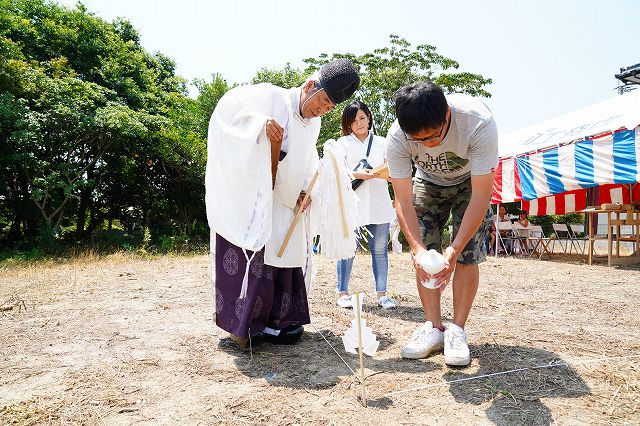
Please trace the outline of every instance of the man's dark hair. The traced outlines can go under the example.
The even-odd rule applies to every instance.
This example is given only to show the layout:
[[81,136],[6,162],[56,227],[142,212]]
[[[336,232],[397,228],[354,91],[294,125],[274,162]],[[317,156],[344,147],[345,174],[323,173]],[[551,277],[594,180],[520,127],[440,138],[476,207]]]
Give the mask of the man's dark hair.
[[369,122],[368,129],[371,130],[373,122],[371,110],[363,102],[357,101],[353,101],[345,107],[342,114],[341,123],[341,128],[343,137],[352,133],[351,126],[354,121],[357,114],[358,110],[362,110],[368,118]]
[[415,134],[425,129],[432,129],[441,126],[445,123],[448,106],[444,93],[440,87],[430,81],[425,81],[405,86],[399,89],[396,95],[395,107],[397,119],[400,126],[403,131],[409,134]]

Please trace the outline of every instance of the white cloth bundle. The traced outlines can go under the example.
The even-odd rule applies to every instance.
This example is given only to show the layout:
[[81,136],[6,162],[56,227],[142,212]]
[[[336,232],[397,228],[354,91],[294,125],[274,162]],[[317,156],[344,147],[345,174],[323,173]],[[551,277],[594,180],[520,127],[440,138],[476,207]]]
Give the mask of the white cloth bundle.
[[[357,212],[358,197],[351,187],[351,177],[345,160],[345,153],[335,140],[331,139],[324,143],[324,153],[321,163],[318,184],[320,203],[319,233],[322,253],[332,259],[348,259],[355,255],[356,244],[354,232],[358,225]],[[344,232],[343,219],[346,223],[347,233]]]

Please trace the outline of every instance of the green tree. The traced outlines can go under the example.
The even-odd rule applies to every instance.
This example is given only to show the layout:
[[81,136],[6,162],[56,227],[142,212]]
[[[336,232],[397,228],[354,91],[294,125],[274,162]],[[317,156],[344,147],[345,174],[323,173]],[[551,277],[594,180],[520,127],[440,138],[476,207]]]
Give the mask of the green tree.
[[[13,214],[5,222],[9,229],[4,240],[9,243],[19,241],[21,233],[42,234],[47,242],[61,225],[74,225],[76,238],[85,239],[105,220],[124,219],[133,212],[143,211],[146,219],[157,203],[148,201],[160,199],[168,193],[172,177],[165,167],[150,167],[168,163],[162,160],[171,154],[168,127],[182,124],[168,116],[186,97],[186,82],[176,75],[174,62],[162,54],[150,54],[140,47],[138,33],[129,22],[120,19],[110,24],[96,17],[80,4],[71,10],[46,0],[1,0],[0,16],[0,121],[3,125],[0,134],[1,171],[0,202],[6,200]],[[200,168],[193,168],[192,175],[198,177]],[[191,129],[184,129],[185,141]],[[122,188],[132,189],[123,195]]]
[[193,119],[195,127],[192,130],[198,133],[201,137],[206,139],[208,128],[209,120],[214,109],[221,97],[229,90],[234,87],[229,85],[225,79],[219,74],[212,74],[212,78],[211,83],[201,79],[195,79],[193,83],[198,90],[198,95],[195,103],[190,110],[189,114]]
[[270,83],[276,86],[284,88],[291,88],[300,86],[305,83],[308,74],[292,67],[290,63],[287,63],[282,70],[265,68],[260,69],[256,74],[251,81],[251,84]]
[[[359,69],[361,84],[354,97],[366,103],[371,109],[378,134],[385,135],[395,118],[394,100],[396,91],[405,85],[429,79],[442,87],[446,93],[462,92],[474,96],[491,97],[485,86],[491,84],[491,79],[469,72],[450,72],[459,68],[459,63],[436,53],[436,47],[424,43],[413,48],[409,42],[396,35],[390,35],[390,46],[376,49],[371,53],[357,55],[346,53],[323,54],[316,58],[304,59],[308,66],[304,74],[309,74],[327,62],[339,58],[349,58]],[[334,138],[340,134],[340,112],[336,111],[324,118],[320,138],[321,143],[328,138]]]
[[[268,82],[278,86],[287,88],[302,85],[305,79],[329,61],[341,58],[348,58],[358,67],[361,80],[360,87],[353,97],[361,100],[369,106],[373,114],[377,133],[385,136],[395,117],[394,98],[398,89],[408,84],[429,79],[440,85],[447,93],[462,92],[474,96],[491,97],[490,93],[485,88],[492,80],[480,75],[468,72],[450,72],[459,68],[459,63],[436,53],[436,47],[426,44],[419,45],[413,48],[409,42],[395,35],[390,35],[390,46],[376,49],[372,52],[359,55],[347,53],[322,54],[315,58],[308,58],[303,61],[307,64],[306,69],[302,71],[292,67],[288,62],[282,70],[264,68],[258,71],[250,83]],[[322,126],[319,138],[319,150],[326,139],[340,137],[340,122],[343,104],[322,117]]]

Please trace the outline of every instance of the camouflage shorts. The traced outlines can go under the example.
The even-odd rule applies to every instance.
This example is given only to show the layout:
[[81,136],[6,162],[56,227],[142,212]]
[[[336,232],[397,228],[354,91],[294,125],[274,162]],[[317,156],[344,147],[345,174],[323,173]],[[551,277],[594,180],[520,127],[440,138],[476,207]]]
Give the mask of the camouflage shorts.
[[[452,228],[451,241],[456,236],[471,196],[471,179],[454,186],[441,186],[433,184],[419,178],[414,178],[413,191],[413,202],[416,210],[421,236],[426,248],[441,251],[444,247],[444,231],[450,215]],[[476,233],[463,249],[458,258],[458,263],[467,264],[478,264],[486,261],[486,242],[493,215],[489,207],[484,219]]]

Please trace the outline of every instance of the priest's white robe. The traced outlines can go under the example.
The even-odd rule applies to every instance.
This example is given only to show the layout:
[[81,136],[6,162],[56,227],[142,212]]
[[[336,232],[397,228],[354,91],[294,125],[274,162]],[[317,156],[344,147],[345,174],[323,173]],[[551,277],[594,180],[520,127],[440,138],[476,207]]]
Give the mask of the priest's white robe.
[[[320,128],[320,118],[305,119],[300,116],[299,109],[300,88],[284,89],[268,84],[235,87],[223,96],[213,112],[209,126],[208,141],[208,155],[205,179],[207,216],[211,231],[212,257],[215,253],[215,234],[219,234],[233,244],[246,251],[258,251],[265,247],[264,260],[266,264],[278,267],[303,267],[307,283],[311,273],[310,263],[315,211],[314,202],[297,225],[282,257],[276,256],[295,215],[296,202],[301,191],[306,190],[318,168],[319,161],[316,149],[316,144]],[[268,118],[275,118],[284,129],[282,148],[287,151],[286,157],[279,162],[275,185],[272,191],[270,144],[265,132],[265,123]]]

